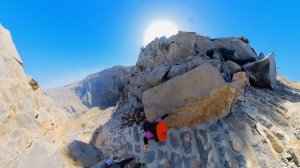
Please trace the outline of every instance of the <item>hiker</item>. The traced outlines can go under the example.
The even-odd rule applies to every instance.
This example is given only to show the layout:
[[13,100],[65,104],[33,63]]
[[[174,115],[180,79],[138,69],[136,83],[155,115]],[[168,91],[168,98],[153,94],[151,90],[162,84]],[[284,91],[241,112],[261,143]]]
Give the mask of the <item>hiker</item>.
[[229,73],[228,75],[228,70],[225,64],[223,65],[221,65],[219,72],[220,72],[225,82],[227,83],[231,82],[231,79]]
[[167,139],[167,135],[168,127],[164,121],[162,120],[168,116],[168,114],[165,114],[155,122],[144,121],[146,122],[143,124],[143,128],[145,132],[144,143],[144,151],[148,151],[148,146],[149,148],[148,141],[149,140],[153,139],[157,142],[165,142]]

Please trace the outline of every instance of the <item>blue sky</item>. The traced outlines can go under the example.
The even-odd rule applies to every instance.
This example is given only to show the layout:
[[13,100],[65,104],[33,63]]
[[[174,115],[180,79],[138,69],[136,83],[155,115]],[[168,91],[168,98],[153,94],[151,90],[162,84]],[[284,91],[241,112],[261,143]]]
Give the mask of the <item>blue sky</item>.
[[276,55],[276,59],[280,74],[292,80],[300,81],[300,11],[300,1],[267,0],[263,1],[259,0],[206,0],[165,0],[161,1],[155,0],[91,0],[85,1],[78,0],[0,0],[0,21],[4,27],[10,30],[17,48],[25,65],[26,73],[38,80],[43,89],[61,86],[77,81],[94,72],[117,65],[134,65],[137,61],[139,50],[143,44],[145,31],[152,22],[159,20],[169,21],[177,25],[180,30],[191,31],[214,38],[218,37],[243,36],[248,37],[252,45],[257,51],[266,53],[274,51]]

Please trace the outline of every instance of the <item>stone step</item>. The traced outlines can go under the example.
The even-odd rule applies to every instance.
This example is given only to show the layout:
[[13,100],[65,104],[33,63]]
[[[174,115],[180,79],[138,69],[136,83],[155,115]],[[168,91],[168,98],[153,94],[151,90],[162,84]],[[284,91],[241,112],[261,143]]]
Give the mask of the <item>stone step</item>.
[[[149,151],[144,153],[143,148],[143,139],[144,135],[140,133],[141,129],[137,126],[133,126],[128,132],[124,131],[127,136],[131,144],[129,148],[130,153],[137,157],[137,161],[144,162],[146,163],[148,167],[181,167],[199,167],[201,164],[201,167],[211,167],[215,164],[216,165],[212,167],[218,167],[217,162],[208,162],[208,160],[210,151],[206,151],[213,149],[209,143],[212,139],[208,141],[208,135],[206,131],[204,131],[208,128],[203,128],[200,130],[201,126],[195,129],[191,128],[182,128],[178,130],[170,128],[168,132],[168,141],[164,143],[158,143],[153,141],[149,141]],[[210,145],[210,147],[206,148],[201,145]],[[206,159],[206,162],[202,161]],[[136,136],[139,135],[139,138]],[[202,152],[205,150],[206,152]]]
[[178,130],[178,134],[181,145],[181,148],[183,152],[183,159],[184,167],[188,167],[186,168],[193,167],[199,167],[201,162],[199,158],[200,158],[199,150],[198,149],[196,139],[195,130],[191,128],[182,128]]

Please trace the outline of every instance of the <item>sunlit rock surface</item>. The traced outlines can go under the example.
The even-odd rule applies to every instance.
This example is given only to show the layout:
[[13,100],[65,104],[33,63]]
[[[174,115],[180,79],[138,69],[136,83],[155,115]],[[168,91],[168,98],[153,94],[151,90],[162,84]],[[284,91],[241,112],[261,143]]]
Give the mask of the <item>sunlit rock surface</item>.
[[149,121],[154,121],[165,114],[169,114],[169,116],[166,120],[170,127],[179,128],[185,126],[193,126],[200,123],[206,122],[217,117],[224,116],[228,114],[230,110],[230,107],[234,97],[235,89],[225,83],[218,70],[209,64],[204,64],[182,75],[169,80],[166,82],[144,92],[143,99],[144,108],[146,116]]
[[67,158],[63,151],[63,147],[65,143],[69,142],[68,130],[73,127],[70,116],[63,111],[57,108],[53,101],[44,95],[42,91],[40,90],[36,81],[34,82],[32,78],[26,76],[23,68],[23,64],[14,45],[9,31],[0,26],[0,146],[1,150],[0,157],[1,167],[64,167],[68,165]]

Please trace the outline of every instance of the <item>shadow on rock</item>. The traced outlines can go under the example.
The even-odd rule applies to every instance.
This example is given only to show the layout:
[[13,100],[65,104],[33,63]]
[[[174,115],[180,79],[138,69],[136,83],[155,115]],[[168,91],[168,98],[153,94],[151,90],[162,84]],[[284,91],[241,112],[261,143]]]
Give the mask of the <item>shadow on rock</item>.
[[101,159],[103,158],[103,152],[95,147],[82,141],[75,140],[68,145],[68,153],[70,157],[71,158],[79,165],[83,167],[89,167],[95,164]]
[[90,140],[89,144],[95,146],[96,144],[97,139],[98,137],[101,133],[103,129],[103,127],[101,124],[95,131],[92,136],[91,140]]

